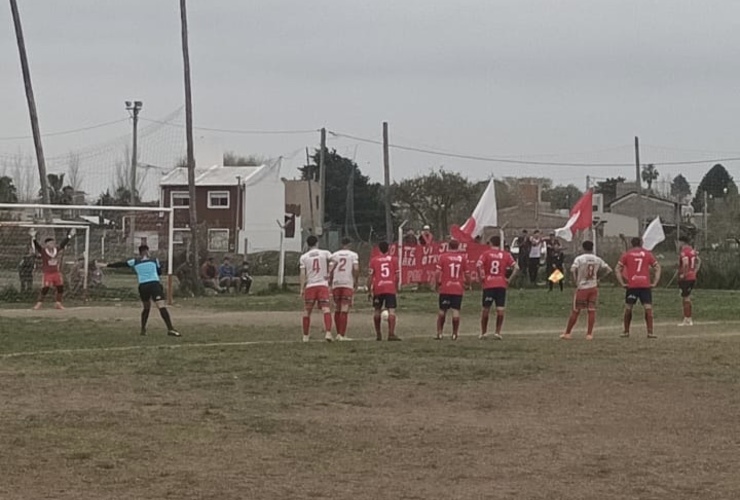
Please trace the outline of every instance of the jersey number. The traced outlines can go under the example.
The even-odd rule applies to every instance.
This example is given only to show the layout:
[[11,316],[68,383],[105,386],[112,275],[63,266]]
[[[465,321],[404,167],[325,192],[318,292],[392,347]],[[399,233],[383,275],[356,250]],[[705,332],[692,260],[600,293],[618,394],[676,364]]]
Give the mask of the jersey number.
[[391,274],[390,265],[391,264],[386,263],[382,263],[381,265],[380,274],[382,278],[389,278]]
[[320,259],[316,258],[314,260],[313,258],[312,269],[314,273],[319,273],[321,269],[319,260]]
[[346,258],[341,258],[339,261],[338,270],[341,272],[345,272],[346,268],[347,261]]
[[490,273],[492,275],[498,276],[500,274],[500,270],[501,262],[496,260],[495,260],[491,262]]
[[595,265],[593,264],[589,264],[587,267],[587,279],[591,280],[595,278]]
[[461,264],[457,263],[450,263],[449,267],[450,269],[450,275],[452,279],[459,279],[460,275],[461,268]]
[[643,259],[641,258],[635,258],[636,264],[637,262],[637,267],[636,272],[639,273],[641,272],[643,264]]

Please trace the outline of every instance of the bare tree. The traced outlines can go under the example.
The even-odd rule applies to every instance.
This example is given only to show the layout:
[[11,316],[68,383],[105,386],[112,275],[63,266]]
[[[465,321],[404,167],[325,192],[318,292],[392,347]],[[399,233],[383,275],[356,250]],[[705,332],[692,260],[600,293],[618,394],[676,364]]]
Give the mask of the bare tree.
[[67,179],[69,184],[75,192],[81,191],[82,186],[83,178],[82,174],[80,170],[80,157],[78,153],[70,152],[68,159],[68,164]]
[[30,157],[24,157],[22,152],[19,151],[12,159],[12,168],[11,175],[13,183],[16,188],[18,198],[20,203],[31,203],[37,200],[35,195],[38,191],[38,187],[32,174],[33,164],[33,159]]

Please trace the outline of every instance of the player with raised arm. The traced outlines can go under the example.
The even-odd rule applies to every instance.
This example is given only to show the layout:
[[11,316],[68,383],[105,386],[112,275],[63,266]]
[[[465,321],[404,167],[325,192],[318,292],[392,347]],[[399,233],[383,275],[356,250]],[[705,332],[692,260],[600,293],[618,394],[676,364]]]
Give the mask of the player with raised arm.
[[301,295],[304,300],[304,309],[302,322],[303,332],[302,342],[308,342],[310,337],[311,314],[316,304],[322,309],[325,333],[325,340],[329,342],[333,341],[332,330],[332,321],[330,307],[330,294],[329,285],[331,252],[318,248],[318,238],[312,235],[307,238],[308,251],[300,257],[300,285]]
[[397,298],[397,290],[399,275],[397,260],[389,254],[390,245],[384,241],[378,244],[378,249],[382,254],[371,259],[369,266],[368,279],[368,291],[373,303],[374,313],[373,317],[376,334],[376,340],[382,341],[381,321],[383,308],[388,311],[388,341],[401,341],[399,337],[395,335]]
[[437,318],[437,326],[436,339],[441,341],[448,310],[452,310],[452,340],[457,340],[459,334],[460,318],[460,313],[464,292],[469,282],[469,275],[466,270],[467,260],[466,254],[459,251],[459,242],[453,239],[448,244],[449,252],[442,254],[439,259],[436,269],[435,285],[439,295],[439,310]]
[[35,250],[40,256],[42,260],[42,286],[38,300],[34,307],[35,311],[41,309],[46,296],[51,288],[55,288],[55,308],[60,310],[64,309],[62,303],[64,291],[64,283],[61,266],[62,266],[64,250],[70,241],[76,234],[76,230],[74,227],[63,240],[57,245],[53,237],[45,238],[43,247],[36,239],[37,233],[35,229],[31,229],[29,233],[33,240],[33,245]]
[[150,256],[148,245],[140,245],[139,250],[139,257],[121,262],[107,264],[107,268],[119,268],[130,267],[135,271],[139,285],[138,289],[143,308],[141,314],[141,326],[140,335],[145,336],[147,332],[147,325],[152,302],[155,304],[167,328],[167,336],[180,337],[182,336],[173,326],[170,315],[165,303],[165,294],[160,279],[162,268],[159,260]]
[[331,255],[330,264],[331,287],[335,305],[334,321],[337,332],[337,340],[343,341],[349,339],[346,335],[349,311],[352,305],[359,275],[359,255],[351,249],[352,240],[345,237],[342,241],[343,248]]
[[[511,254],[501,248],[501,238],[497,235],[490,239],[491,248],[482,254],[477,263],[477,269],[483,288],[482,298],[481,329],[480,339],[486,339],[491,308],[495,303],[496,309],[496,326],[493,338],[497,340],[502,340],[501,332],[504,320],[507,288],[509,284],[515,277],[519,269],[518,265]],[[511,274],[507,279],[507,271],[512,270]]]
[[[630,329],[633,308],[639,299],[645,312],[645,319],[647,330],[647,337],[651,339],[657,338],[653,331],[653,319],[652,288],[658,285],[661,274],[661,267],[651,252],[642,247],[642,240],[637,236],[631,240],[632,248],[622,255],[616,267],[616,277],[620,285],[626,289],[624,321],[624,331],[621,337],[626,338],[630,336]],[[651,273],[654,269],[654,276],[651,280]]]
[[687,237],[679,237],[680,247],[680,253],[678,273],[678,283],[681,293],[683,308],[683,321],[677,325],[680,327],[687,326],[693,326],[692,311],[692,303],[691,294],[695,285],[698,271],[701,265],[701,260],[696,250],[691,246]]
[[584,253],[575,258],[570,270],[577,288],[574,297],[573,309],[570,315],[565,332],[559,337],[564,340],[572,339],[571,333],[577,322],[582,309],[587,309],[588,319],[586,340],[592,340],[595,322],[598,293],[599,273],[602,269],[606,271],[601,278],[609,275],[612,271],[611,267],[599,257],[593,253],[594,245],[592,241],[584,241],[582,245]]

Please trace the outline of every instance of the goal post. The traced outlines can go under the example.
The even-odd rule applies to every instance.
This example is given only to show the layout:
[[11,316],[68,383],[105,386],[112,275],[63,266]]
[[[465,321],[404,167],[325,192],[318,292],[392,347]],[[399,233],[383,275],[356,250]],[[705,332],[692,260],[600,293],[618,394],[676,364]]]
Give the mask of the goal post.
[[[35,229],[39,234],[57,238],[55,232],[77,229],[77,238],[66,248],[62,271],[66,275],[70,270],[69,258],[74,257],[73,280],[66,280],[75,284],[76,289],[81,289],[86,298],[91,287],[91,271],[100,276],[101,283],[93,282],[94,287],[106,288],[102,284],[102,271],[99,266],[92,270],[92,263],[126,260],[135,256],[139,245],[146,244],[151,248],[153,255],[166,263],[166,274],[163,278],[163,283],[167,289],[168,302],[172,300],[175,253],[174,213],[172,208],[152,206],[51,205],[35,204],[0,203],[0,301],[8,290],[16,290],[19,283],[21,292],[28,294],[29,279],[34,283],[38,281],[33,276],[39,264],[32,259],[30,230]],[[132,282],[119,280],[118,286],[127,288]],[[114,294],[109,297],[118,300]]]

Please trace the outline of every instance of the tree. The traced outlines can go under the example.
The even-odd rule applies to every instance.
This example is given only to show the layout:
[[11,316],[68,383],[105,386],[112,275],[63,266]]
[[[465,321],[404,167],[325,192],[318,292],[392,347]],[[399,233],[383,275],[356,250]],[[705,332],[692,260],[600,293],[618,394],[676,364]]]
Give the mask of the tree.
[[16,188],[11,177],[5,176],[0,176],[0,203],[18,203],[18,198]]
[[223,166],[260,166],[264,164],[266,160],[262,157],[257,155],[250,155],[244,156],[238,155],[232,151],[226,152],[223,156]]
[[579,188],[572,184],[565,186],[559,185],[542,192],[542,201],[549,201],[553,210],[567,209],[570,210],[575,202],[583,196],[583,192]]
[[670,192],[671,196],[681,201],[687,198],[691,195],[691,188],[689,183],[685,177],[681,173],[674,178],[670,188]]
[[[51,204],[60,205],[64,204],[68,205],[72,204],[74,191],[72,187],[64,184],[65,174],[47,174],[48,198]],[[39,195],[44,200],[43,192],[40,191]]]
[[[384,188],[378,183],[371,183],[369,177],[363,174],[354,161],[340,155],[334,150],[325,150],[326,182],[325,225],[337,227],[347,226],[348,216],[355,219],[349,225],[357,227],[357,230],[363,238],[371,233],[385,234],[385,225]],[[300,168],[302,179],[306,180],[310,179],[318,180],[319,175],[319,156],[320,152],[317,148],[312,157],[312,163]],[[347,196],[350,185],[353,193],[353,204],[354,214],[346,214]]]
[[642,166],[641,177],[642,181],[646,183],[648,188],[648,191],[652,191],[652,185],[655,180],[659,177],[659,173],[654,164],[650,164]]
[[75,192],[79,192],[82,188],[83,178],[82,174],[80,170],[80,157],[78,153],[70,153],[68,160],[68,169],[67,173],[70,187],[71,186]]
[[441,168],[428,174],[405,180],[395,185],[395,197],[399,206],[409,211],[420,224],[428,224],[440,234],[447,233],[451,223],[462,223],[469,217],[479,198],[487,182],[474,184],[458,173],[449,172]]
[[[733,179],[722,164],[715,164],[704,176],[697,189],[692,204],[695,212],[704,212],[704,193],[705,191],[710,199],[721,198],[738,193],[738,189]],[[707,208],[711,210],[712,204]]]
[[607,205],[617,197],[617,186],[622,183],[626,181],[626,178],[620,176],[613,178],[607,178],[606,180],[597,182],[594,192],[597,193],[602,194],[604,200],[604,204]]

